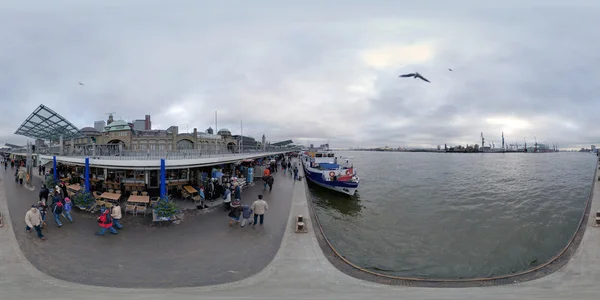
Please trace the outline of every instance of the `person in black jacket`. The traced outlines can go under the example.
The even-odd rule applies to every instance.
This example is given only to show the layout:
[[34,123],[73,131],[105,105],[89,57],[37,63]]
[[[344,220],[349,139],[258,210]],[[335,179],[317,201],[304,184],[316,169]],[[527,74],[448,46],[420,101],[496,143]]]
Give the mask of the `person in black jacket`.
[[43,199],[46,203],[48,200],[49,190],[47,188],[45,184],[43,184],[40,190],[39,194],[40,202]]
[[58,201],[52,205],[52,210],[54,217],[54,219],[58,227],[62,227],[62,224],[60,220],[60,216],[62,215],[63,209],[63,205],[61,201]]

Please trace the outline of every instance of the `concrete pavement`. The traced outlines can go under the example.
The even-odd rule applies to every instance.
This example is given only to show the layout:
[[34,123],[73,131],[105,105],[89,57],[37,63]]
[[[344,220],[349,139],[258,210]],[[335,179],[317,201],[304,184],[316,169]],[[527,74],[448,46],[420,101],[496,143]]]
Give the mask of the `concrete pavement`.
[[[359,280],[346,275],[331,265],[320,248],[313,230],[307,204],[306,186],[304,182],[297,182],[294,187],[290,215],[281,246],[272,262],[258,274],[236,282],[204,287],[167,289],[162,288],[151,289],[110,288],[83,285],[59,280],[44,274],[32,266],[20,250],[11,227],[6,225],[0,229],[0,299],[103,299],[119,297],[130,299],[300,299],[495,299],[589,299],[596,298],[600,289],[597,284],[600,277],[600,266],[598,262],[600,258],[600,228],[591,227],[594,218],[590,218],[588,229],[585,233],[580,247],[575,255],[567,265],[551,275],[532,281],[510,285],[470,288],[424,288],[389,286]],[[293,228],[293,216],[303,214],[309,227],[308,233],[296,234]],[[591,212],[600,209],[600,185],[595,185]],[[5,224],[10,224],[4,193],[0,190],[0,210],[5,214]]]
[[[260,180],[256,185],[243,189],[242,203],[250,205],[261,192],[270,206],[263,226],[251,227],[228,226],[227,212],[220,207],[208,213],[194,212],[186,213],[180,224],[167,227],[151,227],[151,214],[140,216],[124,215],[122,223],[125,227],[119,234],[100,237],[93,235],[99,228],[96,221],[97,214],[92,215],[75,208],[72,213],[74,220],[73,225],[61,218],[63,225],[60,229],[49,212],[46,219],[48,226],[43,232],[48,239],[44,241],[38,239],[35,233],[25,233],[22,215],[36,202],[40,184],[36,184],[36,191],[30,191],[11,181],[5,180],[4,186],[10,213],[14,217],[12,221],[18,243],[25,257],[39,270],[58,279],[86,284],[116,287],[179,287],[209,285],[235,281],[254,275],[265,267],[272,259],[279,248],[289,213],[294,181],[280,173],[275,173],[276,183],[271,191],[264,191]],[[8,179],[6,175],[0,172],[0,176]]]

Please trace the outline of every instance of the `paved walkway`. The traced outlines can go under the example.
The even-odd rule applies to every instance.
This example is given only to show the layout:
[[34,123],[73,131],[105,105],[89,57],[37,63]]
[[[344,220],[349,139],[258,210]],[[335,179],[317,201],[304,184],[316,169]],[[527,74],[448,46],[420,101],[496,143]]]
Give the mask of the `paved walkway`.
[[74,224],[63,221],[63,228],[58,228],[49,212],[47,216],[48,230],[43,230],[48,240],[40,241],[34,233],[25,233],[23,215],[37,200],[40,182],[36,173],[36,191],[30,191],[12,181],[12,172],[0,172],[4,180],[4,187],[17,241],[26,258],[40,271],[63,280],[86,284],[116,287],[177,287],[211,285],[239,280],[259,272],[272,260],[280,246],[289,212],[293,189],[293,180],[280,172],[275,174],[275,183],[272,191],[263,191],[262,181],[243,190],[241,203],[250,205],[261,192],[270,206],[263,226],[251,227],[228,226],[227,212],[221,206],[208,213],[195,212],[187,213],[180,224],[167,227],[150,227],[151,215],[143,216],[124,215],[122,222],[125,227],[119,235],[95,236],[94,232],[99,230],[95,215],[73,209]]
[[[591,227],[594,218],[590,218],[589,227],[586,231],[580,248],[569,264],[557,272],[538,280],[510,285],[472,288],[421,288],[394,286],[387,286],[355,279],[340,272],[330,264],[319,247],[314,232],[310,230],[302,235],[294,233],[291,215],[303,214],[306,218],[307,225],[312,226],[308,211],[305,182],[298,182],[294,186],[290,216],[281,247],[272,262],[258,274],[237,282],[205,287],[170,289],[111,289],[75,284],[55,279],[40,272],[29,263],[19,249],[9,225],[0,229],[0,299],[103,299],[121,297],[128,299],[248,299],[396,299],[576,299],[596,299],[600,288],[597,284],[600,280],[600,228]],[[595,185],[592,213],[600,208],[600,185]],[[0,189],[0,210],[6,214],[6,202]]]

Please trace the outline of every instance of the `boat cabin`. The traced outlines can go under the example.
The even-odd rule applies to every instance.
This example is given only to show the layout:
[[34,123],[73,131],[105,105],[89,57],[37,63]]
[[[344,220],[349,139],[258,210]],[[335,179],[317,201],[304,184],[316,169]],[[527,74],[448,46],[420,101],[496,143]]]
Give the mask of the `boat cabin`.
[[338,157],[332,152],[308,152],[307,154],[310,158],[310,167],[317,168],[321,170],[329,170],[346,169],[350,167],[348,160]]

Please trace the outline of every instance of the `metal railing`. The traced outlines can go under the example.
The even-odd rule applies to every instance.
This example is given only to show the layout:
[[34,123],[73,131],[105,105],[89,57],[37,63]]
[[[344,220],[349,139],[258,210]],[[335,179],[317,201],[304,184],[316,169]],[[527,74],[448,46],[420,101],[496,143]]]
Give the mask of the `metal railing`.
[[[172,160],[183,159],[195,159],[225,157],[246,157],[253,154],[293,151],[298,149],[290,147],[269,147],[263,150],[257,147],[247,148],[242,149],[241,154],[236,146],[235,149],[223,147],[217,148],[213,145],[200,145],[199,149],[156,150],[133,150],[125,149],[122,145],[114,144],[108,145],[90,145],[70,147],[69,145],[62,148],[56,146],[37,149],[33,154],[73,157],[88,157],[93,159],[112,160],[147,160],[168,159]],[[20,149],[16,150],[11,150],[10,153],[19,153],[26,154],[28,149]]]

